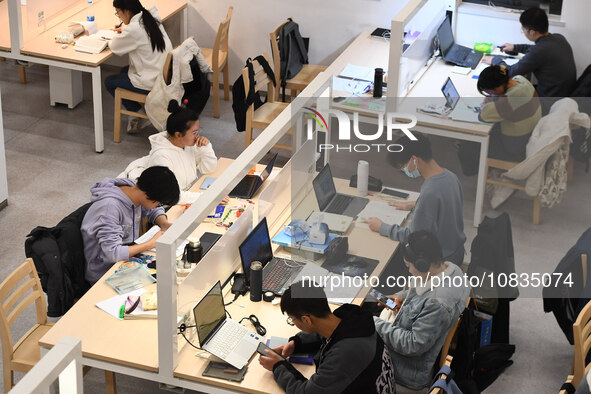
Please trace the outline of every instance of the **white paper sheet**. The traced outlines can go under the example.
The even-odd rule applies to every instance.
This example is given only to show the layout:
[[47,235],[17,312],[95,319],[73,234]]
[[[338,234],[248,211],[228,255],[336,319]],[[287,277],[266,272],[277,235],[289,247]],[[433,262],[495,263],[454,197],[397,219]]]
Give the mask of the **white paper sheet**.
[[[363,210],[359,213],[358,218],[365,219],[372,217],[377,217],[385,223],[392,225],[396,224],[399,225],[405,220],[409,212],[410,211],[398,210],[384,202],[374,201],[370,201]],[[359,220],[358,220],[356,226],[364,227],[368,225]]]

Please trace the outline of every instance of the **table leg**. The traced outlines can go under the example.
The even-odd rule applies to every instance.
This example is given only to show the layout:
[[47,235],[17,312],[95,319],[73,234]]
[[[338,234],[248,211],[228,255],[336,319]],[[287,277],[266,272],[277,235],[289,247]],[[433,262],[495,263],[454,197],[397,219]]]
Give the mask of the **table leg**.
[[485,170],[486,172],[486,163],[488,152],[489,138],[485,136],[480,142],[480,150],[479,167],[477,181],[477,186],[475,204],[474,219],[473,223],[474,227],[478,227],[481,220],[484,200],[485,183],[486,177]]
[[100,67],[96,67],[91,71],[92,77],[93,105],[94,115],[95,143],[95,151],[98,153],[102,153],[104,149],[103,122],[101,76]]

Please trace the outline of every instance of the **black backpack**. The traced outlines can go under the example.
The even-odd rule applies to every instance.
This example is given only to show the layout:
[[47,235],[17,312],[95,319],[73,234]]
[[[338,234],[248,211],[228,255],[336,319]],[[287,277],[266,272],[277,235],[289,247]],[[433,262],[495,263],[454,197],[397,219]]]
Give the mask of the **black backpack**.
[[187,108],[194,110],[198,115],[202,112],[210,96],[211,84],[207,77],[207,74],[201,72],[201,71],[195,55],[189,64],[193,77],[192,81],[182,84],[184,89],[184,94],[182,98],[182,103],[186,99],[188,100],[187,104]]
[[[255,84],[254,69],[252,64],[253,60],[248,57],[245,67],[248,67],[249,83],[249,92],[247,98],[245,95],[245,87],[242,75],[242,73],[233,84],[232,91],[233,102],[232,107],[233,108],[237,131],[241,132],[246,130],[246,112],[249,106],[254,102],[254,110],[264,105],[259,93],[254,91]],[[276,82],[274,73],[264,56],[260,55],[253,59],[260,63],[267,75],[272,81],[274,86],[276,86]]]
[[285,101],[285,91],[286,81],[296,76],[300,71],[304,64],[308,64],[308,49],[309,39],[302,37],[299,31],[299,26],[290,17],[287,22],[283,25],[279,33],[279,37],[280,73],[280,78],[282,90],[282,101]]

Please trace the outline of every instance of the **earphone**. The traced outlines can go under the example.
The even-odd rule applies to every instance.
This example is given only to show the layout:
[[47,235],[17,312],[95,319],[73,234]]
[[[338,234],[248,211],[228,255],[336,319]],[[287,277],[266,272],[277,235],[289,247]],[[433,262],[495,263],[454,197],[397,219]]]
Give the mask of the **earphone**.
[[404,247],[405,247],[405,253],[409,258],[409,262],[411,262],[419,272],[424,273],[428,272],[430,268],[431,263],[420,253],[415,253],[412,249],[409,242],[407,242]]

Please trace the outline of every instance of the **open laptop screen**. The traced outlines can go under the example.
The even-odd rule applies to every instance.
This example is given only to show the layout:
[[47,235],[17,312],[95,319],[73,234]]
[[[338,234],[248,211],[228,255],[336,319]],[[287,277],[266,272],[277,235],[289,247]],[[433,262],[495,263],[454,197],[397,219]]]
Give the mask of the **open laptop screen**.
[[260,261],[264,267],[273,257],[266,218],[263,218],[255,228],[249,234],[239,247],[239,252],[243,269],[247,282],[249,281],[250,275],[250,266],[253,261]]
[[459,94],[453,83],[449,77],[448,77],[446,81],[441,90],[447,102],[447,106],[453,110],[456,106],[460,98]]
[[327,163],[324,168],[320,172],[313,180],[313,186],[319,207],[320,211],[322,211],[325,209],[336,194],[336,191],[333,180],[329,165]]
[[442,23],[438,29],[437,33],[440,45],[440,48],[443,56],[445,57],[454,44],[454,40],[453,35],[451,28],[451,23],[449,19],[450,18],[446,18]]
[[197,304],[193,310],[198,338],[201,346],[203,346],[214,332],[217,327],[224,321],[226,316],[221,286],[219,280],[208,292]]

